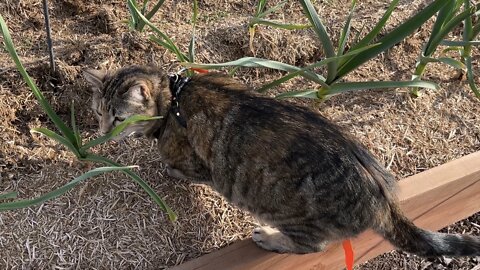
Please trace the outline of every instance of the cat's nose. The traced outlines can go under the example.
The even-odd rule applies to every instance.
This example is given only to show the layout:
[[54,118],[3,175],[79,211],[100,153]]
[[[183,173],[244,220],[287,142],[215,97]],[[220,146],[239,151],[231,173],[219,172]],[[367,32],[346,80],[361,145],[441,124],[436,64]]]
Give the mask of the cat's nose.
[[102,135],[104,135],[111,131],[112,127],[112,125],[105,119],[100,119],[99,124],[99,133]]
[[99,131],[101,135],[105,135],[110,132],[110,130],[107,126],[107,128],[101,127]]

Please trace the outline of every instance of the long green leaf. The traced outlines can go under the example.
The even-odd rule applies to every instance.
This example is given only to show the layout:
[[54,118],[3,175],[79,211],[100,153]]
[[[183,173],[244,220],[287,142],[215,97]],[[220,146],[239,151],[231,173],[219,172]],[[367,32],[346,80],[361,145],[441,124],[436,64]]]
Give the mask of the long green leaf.
[[[159,206],[162,210],[166,211],[171,221],[175,221],[177,218],[176,214],[172,211],[170,207],[166,204],[164,202],[156,192],[141,178],[136,174],[130,170],[123,170],[123,172],[133,179],[136,183],[140,185],[147,193]],[[85,158],[85,160],[102,163],[109,166],[120,166],[120,164],[103,157],[91,154]]]
[[31,89],[41,106],[47,114],[52,121],[64,136],[69,139],[72,143],[76,141],[75,137],[73,133],[65,124],[55,112],[52,108],[36,85],[26,71],[18,56],[13,44],[8,28],[2,16],[0,14],[0,27],[4,40],[5,46],[10,55],[14,61],[18,70],[27,84]]
[[436,0],[399,26],[379,40],[380,45],[365,51],[361,54],[354,56],[339,69],[337,76],[334,81],[338,80],[346,75],[350,72],[366,62],[389,49],[407,37],[434,15],[438,10],[444,6],[447,2],[443,0]]
[[442,45],[455,47],[458,46],[464,46],[471,45],[476,46],[480,45],[480,41],[453,41],[443,40],[440,44]]
[[367,35],[354,45],[350,49],[355,50],[363,47],[368,45],[376,38],[387,22],[391,16],[397,5],[399,1],[400,0],[393,0],[385,13],[379,21],[375,26]]
[[303,70],[296,71],[282,77],[267,84],[262,86],[261,88],[257,89],[257,93],[258,92],[262,93],[267,91],[272,88],[277,86],[289,80],[301,75],[306,69],[301,69]]
[[[287,2],[288,1],[283,1],[271,8],[263,12],[256,15],[255,17],[260,18],[262,18],[274,12],[275,12],[280,9],[284,7]],[[263,1],[263,5],[261,10],[263,10],[265,7],[266,1]]]
[[17,209],[28,207],[45,202],[46,201],[57,197],[65,193],[73,188],[81,182],[87,179],[98,175],[106,172],[117,171],[124,171],[134,167],[130,166],[131,167],[104,167],[98,168],[91,170],[80,176],[63,186],[57,189],[39,197],[38,198],[18,201],[4,203],[0,203],[0,211],[3,211]]
[[372,44],[374,45],[367,46],[363,48],[348,52],[348,53],[341,56],[329,58],[327,58],[323,60],[307,66],[298,70],[294,72],[292,72],[268,84],[261,87],[261,88],[256,91],[260,92],[264,92],[285,82],[295,77],[300,76],[305,72],[313,69],[327,64],[332,61],[339,61],[346,58],[351,57],[364,51],[371,47],[379,45],[377,44]]
[[[476,97],[480,99],[480,92],[476,85],[472,62],[472,45],[469,44],[464,46],[462,57],[466,63],[467,69],[467,78],[470,87],[476,96]],[[476,36],[480,30],[473,26],[473,22],[472,17],[465,18],[464,26],[463,41],[465,42],[473,40]],[[464,8],[466,11],[470,9],[470,0],[464,0]],[[475,5],[475,9],[480,10],[480,3]],[[474,13],[478,15],[478,12]],[[478,21],[477,24],[480,24]]]
[[31,128],[31,132],[39,133],[44,135],[62,144],[68,148],[72,153],[74,153],[77,158],[81,158],[83,156],[82,155],[77,147],[70,141],[66,138],[46,128],[33,128],[32,130]]
[[190,40],[188,52],[188,61],[193,62],[195,61],[195,31],[194,29]]
[[174,46],[173,48],[171,45],[161,39],[153,35],[152,35],[148,37],[150,38],[149,39],[154,42],[163,47],[172,52],[175,52]]
[[474,13],[474,9],[468,9],[470,10],[466,10],[459,14],[449,21],[445,23],[445,24],[438,33],[434,34],[433,38],[429,44],[429,48],[425,51],[425,56],[431,56],[438,46],[442,41],[453,29],[453,28],[457,26],[463,21],[469,17]]
[[324,95],[332,95],[341,93],[346,92],[362,90],[368,90],[394,88],[419,87],[436,90],[440,87],[436,84],[431,82],[417,80],[415,81],[385,81],[363,82],[357,82],[337,83],[331,86],[329,90],[325,89]]
[[467,72],[467,78],[470,87],[476,96],[476,97],[480,99],[480,91],[476,85],[475,81],[475,77],[473,71],[472,58],[473,57],[469,56],[464,60],[466,60]]
[[191,22],[191,24],[195,26],[197,22],[198,14],[198,0],[193,0],[193,12]]
[[454,8],[456,5],[457,0],[446,0],[448,3],[443,7],[439,10],[436,20],[432,29],[431,34],[429,40],[425,46],[423,55],[427,56],[431,56],[431,53],[429,54],[430,49],[432,45],[433,40],[436,35],[441,32],[441,30],[443,27],[454,14],[455,11]]
[[[248,57],[242,58],[237,60],[223,63],[213,64],[184,63],[182,65],[193,68],[212,69],[218,69],[226,67],[239,67],[262,68],[267,68],[289,72],[294,72],[300,70],[298,67],[280,62],[260,58]],[[313,72],[306,71],[300,75],[319,84],[325,87],[329,87],[325,83],[325,79],[320,75]]]
[[[128,21],[129,27],[130,27],[141,32],[143,27],[140,27],[139,24],[138,16],[136,16],[133,12],[131,8],[130,3],[127,2],[127,6],[130,12],[129,11],[130,16],[130,20]],[[138,8],[136,2],[132,2],[131,4]],[[143,9],[145,9],[147,0],[145,0],[144,3]]]
[[302,90],[298,91],[292,91],[280,94],[275,97],[279,99],[294,98],[300,98],[317,99],[319,98],[318,94],[318,90]]
[[255,14],[255,16],[257,16],[261,14],[265,8],[266,4],[266,0],[259,0],[257,4],[257,8]]
[[[326,58],[335,57],[336,55],[332,42],[327,32],[314,7],[309,0],[299,0],[303,8],[304,12],[317,35],[322,43]],[[334,62],[330,62],[328,66],[327,84],[330,84],[336,78],[337,74],[338,63]]]
[[463,55],[463,47],[457,46],[449,46],[451,47],[447,47],[441,51],[442,55],[446,55],[449,52],[453,52],[451,51],[457,52],[461,55]]
[[[352,45],[349,50],[353,51],[358,50],[366,47],[376,38],[387,22],[388,20],[391,16],[397,5],[399,0],[393,0],[392,2],[385,13],[372,30],[363,38],[359,41],[358,42],[358,37],[365,27],[365,25],[363,26],[361,31],[356,35],[358,36],[354,39],[357,40],[356,44]],[[337,66],[341,67],[352,58],[342,58]],[[352,7],[352,11],[351,11],[353,14],[353,8],[355,7]]]
[[167,43],[168,45],[167,49],[174,53],[180,61],[187,61],[188,59],[178,48],[168,36],[161,31],[154,25],[145,17],[144,17],[133,3],[133,0],[128,0],[127,2],[131,12],[147,25],[164,40],[165,40],[166,45]]
[[337,52],[337,56],[340,56],[344,54],[345,49],[348,38],[350,34],[351,28],[351,22],[356,5],[356,0],[353,0],[351,6],[350,12],[343,29],[341,33],[341,36],[339,42],[339,46]]
[[71,124],[72,130],[74,134],[76,140],[75,141],[75,147],[78,148],[82,145],[81,136],[80,132],[76,124],[76,123],[74,103],[72,100],[71,107]]
[[449,57],[431,58],[433,57],[423,57],[422,56],[421,61],[428,62],[432,62],[443,63],[451,66],[454,68],[463,70],[466,69],[466,68],[465,64],[460,61],[453,59]]
[[[129,8],[131,20],[130,25],[136,30],[141,32],[146,24],[140,17],[134,9],[138,10],[138,6],[136,2],[137,1],[128,2],[127,0],[127,7]],[[139,15],[140,14],[149,20],[152,18],[163,4],[165,0],[159,0],[154,6],[151,11],[146,14],[147,4],[149,2],[148,0],[144,0],[141,11],[139,11]]]
[[[143,3],[141,11],[143,15],[144,13],[145,15],[147,8],[147,7],[149,0],[144,0]],[[138,9],[138,5],[136,5],[137,7]]]
[[161,116],[153,117],[146,116],[142,115],[133,115],[122,122],[113,128],[110,132],[105,135],[90,141],[81,147],[81,151],[86,151],[90,148],[100,144],[102,144],[112,139],[117,136],[123,131],[130,125],[138,122],[143,121],[157,120],[162,118]]
[[[472,36],[473,24],[472,17],[468,16],[468,17],[464,19],[464,22],[463,41],[469,41],[473,39]],[[464,12],[469,12],[467,11],[471,10],[470,0],[464,0]],[[473,9],[473,13],[475,13],[475,9]],[[468,47],[471,45],[465,45]],[[469,49],[470,48],[465,49],[468,51]]]
[[311,25],[299,24],[286,24],[280,23],[273,21],[268,20],[259,18],[256,18],[251,21],[253,25],[259,24],[269,26],[276,28],[288,30],[299,30],[306,29],[311,27]]
[[17,198],[18,194],[18,192],[6,192],[8,193],[0,194],[0,200],[10,199],[14,199]]
[[383,90],[389,88],[417,87],[421,87],[433,89],[438,89],[438,85],[434,83],[422,81],[379,81],[375,82],[356,82],[338,83],[334,84],[328,89],[310,90],[294,91],[281,94],[276,97],[279,98],[288,98],[295,97],[315,99],[323,99],[329,96],[336,95],[341,93],[354,91],[365,90]]
[[159,0],[151,10],[145,16],[149,21],[156,13],[163,4],[164,2],[164,0]]
[[198,4],[197,0],[194,0],[193,3],[192,27],[192,34],[189,45],[188,50],[188,59],[190,62],[194,62],[195,60],[195,53],[196,39],[195,37],[196,23],[198,15]]
[[[456,4],[453,8],[453,12],[451,12],[447,20],[445,21],[448,21],[452,19],[455,15],[456,14],[458,13],[462,6],[463,5],[462,0],[453,0],[457,3]],[[478,9],[478,4],[477,7]]]
[[257,5],[257,9],[254,16],[250,19],[248,24],[250,36],[250,43],[252,43],[255,32],[255,26],[260,24],[277,28],[289,30],[294,30],[305,29],[311,27],[308,25],[284,24],[265,19],[265,17],[283,7],[288,1],[284,1],[269,9],[263,12],[261,12],[265,9],[266,1],[259,1]]

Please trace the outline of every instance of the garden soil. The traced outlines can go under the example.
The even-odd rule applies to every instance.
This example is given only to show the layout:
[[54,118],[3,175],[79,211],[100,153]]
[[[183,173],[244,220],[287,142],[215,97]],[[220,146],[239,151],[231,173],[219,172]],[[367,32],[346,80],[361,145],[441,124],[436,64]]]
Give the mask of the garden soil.
[[[140,187],[121,173],[110,173],[90,179],[61,197],[27,209],[0,213],[0,269],[164,269],[198,257],[250,236],[256,221],[246,213],[230,205],[209,187],[169,178],[157,152],[156,143],[145,139],[130,139],[119,143],[111,142],[93,150],[126,165],[139,165],[137,171],[165,200],[178,215],[178,221],[173,224]],[[1,0],[0,12],[7,22],[20,57],[29,72],[59,115],[67,121],[70,116],[70,105],[74,102],[79,127],[85,139],[96,138],[97,123],[90,109],[90,93],[80,71],[86,68],[112,69],[131,64],[151,64],[160,66],[168,72],[175,72],[181,68],[173,55],[149,40],[150,30],[140,33],[130,30],[126,22],[129,17],[125,0],[78,1],[70,0],[50,0],[49,6],[57,72],[50,71],[41,1],[25,0]],[[428,67],[426,78],[441,85],[438,91],[423,91],[420,98],[410,98],[407,89],[356,92],[339,95],[323,102],[296,99],[290,100],[318,111],[354,135],[400,180],[406,177],[480,150],[480,101],[476,99],[459,72],[443,65],[434,65]],[[0,49],[0,193],[17,190],[20,198],[32,198],[56,189],[97,164],[78,162],[71,153],[53,141],[30,131],[37,127],[54,128],[19,74],[5,50]],[[247,22],[255,10],[256,1],[199,0],[199,14],[196,32],[196,62],[219,63],[247,56],[257,56],[302,66],[324,58],[320,44],[312,30],[288,31],[259,26],[254,40],[253,51],[249,48]],[[347,81],[409,80],[416,60],[432,26],[430,22],[407,39],[346,77]],[[428,260],[401,252],[391,252],[359,266],[355,269],[479,269],[480,258],[440,258]],[[191,1],[166,1],[152,21],[186,52],[192,31],[190,20],[192,13]],[[353,19],[352,35],[364,35],[384,13],[389,1],[361,0]],[[333,39],[336,43],[349,9],[350,1],[314,1]],[[282,75],[270,70],[239,69],[234,75],[254,89]],[[418,0],[401,0],[383,34],[426,5],[430,1]],[[277,21],[305,23],[300,5],[295,1],[289,1],[282,10],[271,17]],[[480,235],[480,214],[444,229],[444,231]],[[297,78],[267,93],[271,96],[291,90],[312,89],[319,86]],[[479,85],[479,52],[474,50],[474,68]],[[454,35],[461,36],[461,29],[456,29]],[[279,1],[269,1],[270,6]]]

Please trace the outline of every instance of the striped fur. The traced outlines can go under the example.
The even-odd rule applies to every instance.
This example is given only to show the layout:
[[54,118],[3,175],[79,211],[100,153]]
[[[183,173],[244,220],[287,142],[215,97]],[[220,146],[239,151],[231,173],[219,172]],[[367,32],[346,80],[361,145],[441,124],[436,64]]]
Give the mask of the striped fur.
[[99,118],[101,131],[109,131],[115,124],[114,117],[136,114],[161,115],[165,118],[154,123],[139,125],[130,130],[148,136],[156,134],[159,141],[159,154],[167,165],[172,176],[204,182],[212,186],[234,204],[249,211],[269,226],[255,228],[252,239],[260,246],[266,249],[281,252],[306,253],[320,251],[328,242],[356,236],[368,228],[374,229],[399,248],[423,256],[437,256],[441,255],[464,256],[480,255],[480,241],[478,237],[459,235],[448,235],[426,231],[417,227],[400,212],[394,192],[395,188],[395,178],[383,168],[361,144],[340,131],[338,127],[323,117],[309,109],[254,94],[243,85],[228,77],[215,73],[194,76],[179,97],[180,111],[187,124],[187,128],[183,128],[168,111],[170,97],[165,76],[156,68],[133,66],[111,73],[88,71],[84,75],[93,86],[94,108],[111,121]]

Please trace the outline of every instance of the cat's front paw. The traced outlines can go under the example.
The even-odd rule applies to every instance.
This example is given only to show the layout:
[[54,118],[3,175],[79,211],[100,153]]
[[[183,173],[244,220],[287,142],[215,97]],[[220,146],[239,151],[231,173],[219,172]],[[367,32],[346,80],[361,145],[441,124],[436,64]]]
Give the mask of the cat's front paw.
[[300,254],[316,252],[323,250],[327,242],[321,241],[309,243],[312,240],[310,236],[306,236],[309,238],[298,239],[295,241],[290,237],[281,232],[277,229],[269,226],[261,226],[263,227],[258,227],[253,230],[252,238],[255,243],[260,247],[267,250],[276,252],[281,253],[295,253]]
[[276,229],[269,226],[261,226],[263,227],[258,227],[253,230],[252,237],[253,241],[260,247],[270,251],[282,253],[287,252],[286,248],[282,244],[282,238],[286,238],[281,232]]
[[166,171],[169,176],[176,178],[183,179],[187,179],[187,178],[184,174],[184,173],[177,169],[172,168],[169,166],[167,166]]

